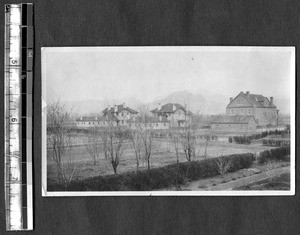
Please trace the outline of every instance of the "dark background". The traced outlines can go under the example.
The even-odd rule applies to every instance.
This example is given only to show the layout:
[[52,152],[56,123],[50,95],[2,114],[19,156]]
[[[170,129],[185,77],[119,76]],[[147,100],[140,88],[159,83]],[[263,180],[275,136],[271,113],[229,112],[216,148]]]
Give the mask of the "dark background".
[[[34,191],[34,231],[27,234],[300,234],[300,211],[299,188],[296,189],[296,196],[275,197],[87,197],[41,198],[41,47],[47,46],[122,46],[177,45],[272,46],[296,46],[296,57],[298,59],[300,42],[300,5],[298,1],[267,1],[263,0],[255,1],[248,0],[222,1],[209,0],[205,1],[143,0],[42,0],[34,2],[35,6],[35,66],[34,89]],[[5,234],[4,173],[4,133],[1,131],[0,146],[0,202],[0,234]],[[0,130],[4,129],[4,79],[0,79],[1,99]],[[4,48],[4,4],[24,1],[1,1],[1,33],[1,48]],[[0,74],[4,74],[3,67],[4,49],[0,53],[1,62]],[[297,165],[297,177],[299,173]]]

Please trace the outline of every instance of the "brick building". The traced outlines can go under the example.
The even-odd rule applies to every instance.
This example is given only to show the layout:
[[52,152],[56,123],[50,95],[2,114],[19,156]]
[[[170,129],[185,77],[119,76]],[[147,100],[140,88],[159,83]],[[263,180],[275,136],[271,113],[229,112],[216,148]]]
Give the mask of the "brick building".
[[262,95],[252,94],[248,91],[245,93],[241,92],[234,98],[230,98],[230,101],[226,108],[226,115],[236,115],[245,116],[249,115],[253,116],[258,126],[278,125],[278,112],[277,108],[274,104],[274,98],[272,97],[268,98]]
[[211,129],[220,131],[224,131],[229,132],[227,131],[234,132],[252,132],[256,130],[257,123],[256,122],[253,116],[249,115],[239,116],[241,115],[223,115],[219,116],[213,116],[212,118],[211,125]]

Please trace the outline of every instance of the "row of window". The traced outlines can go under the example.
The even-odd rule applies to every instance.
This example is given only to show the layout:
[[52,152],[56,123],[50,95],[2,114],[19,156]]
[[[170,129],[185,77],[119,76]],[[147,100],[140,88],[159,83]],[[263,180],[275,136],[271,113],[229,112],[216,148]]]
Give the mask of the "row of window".
[[[244,112],[243,111],[245,110],[241,109],[240,108],[240,113],[243,114]],[[251,114],[251,109],[248,109],[248,114]],[[232,110],[231,108],[231,114],[235,113],[234,112],[233,108]]]
[[[79,122],[79,124],[89,125],[94,124],[101,124],[105,125],[108,123],[104,122]],[[135,123],[134,125],[136,126],[140,126],[144,124],[139,124]],[[121,123],[124,124],[124,122],[122,119]],[[149,124],[151,128],[152,126],[151,122],[150,124]],[[162,123],[164,124],[165,127],[166,125],[166,123]],[[156,125],[158,128],[158,123]],[[153,125],[155,125],[154,123]]]

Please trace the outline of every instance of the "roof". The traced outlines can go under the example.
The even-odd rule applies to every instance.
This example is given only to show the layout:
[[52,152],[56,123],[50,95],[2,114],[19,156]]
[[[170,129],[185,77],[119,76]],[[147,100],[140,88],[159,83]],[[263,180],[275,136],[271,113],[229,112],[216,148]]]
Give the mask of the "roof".
[[132,117],[128,120],[129,124],[130,122],[133,123],[162,123],[171,122],[165,117],[160,117],[162,118],[150,116],[143,117],[141,116],[136,116],[138,117]]
[[[248,96],[246,93],[240,92],[228,105],[228,106],[240,95],[250,102],[254,107],[270,107],[275,108],[277,107],[273,104],[269,104],[270,102],[268,98],[262,95],[258,94],[253,94],[249,93]],[[265,102],[267,99],[268,103],[266,106],[264,102]]]
[[[103,121],[107,121],[107,117],[101,116],[81,116],[83,117],[79,117],[79,118],[75,120],[79,122],[81,121],[82,122],[96,122]],[[118,120],[117,118],[113,116],[114,119],[117,120]]]
[[[158,110],[158,108],[151,110],[152,113],[173,113],[177,111],[178,109],[182,109],[185,113],[186,111],[185,107],[180,104],[176,103],[168,103],[164,105]],[[188,113],[190,115],[192,114],[189,110]],[[175,105],[175,110],[174,108]]]
[[[126,106],[123,104],[119,105],[117,105],[117,113],[119,113],[125,110],[133,114],[137,114],[138,112],[132,109],[127,106]],[[110,107],[108,110],[108,107],[103,110],[102,112],[105,114],[109,112],[113,112],[114,114],[115,110],[115,107],[113,106],[114,107]]]
[[254,117],[251,115],[220,115],[218,116],[213,116],[212,119],[211,123],[214,124],[248,124],[252,118],[255,121]]

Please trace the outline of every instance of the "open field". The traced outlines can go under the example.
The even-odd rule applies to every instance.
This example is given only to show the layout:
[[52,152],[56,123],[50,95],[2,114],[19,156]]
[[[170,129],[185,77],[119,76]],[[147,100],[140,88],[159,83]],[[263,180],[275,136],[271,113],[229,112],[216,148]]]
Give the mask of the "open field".
[[[104,158],[104,154],[101,153],[96,166],[94,165],[91,157],[86,149],[84,137],[84,135],[77,135],[74,142],[74,146],[68,150],[68,157],[63,160],[65,168],[70,167],[74,169],[73,179],[82,179],[95,176],[102,175],[114,174],[111,164]],[[207,152],[207,158],[216,157],[224,155],[244,153],[254,153],[256,154],[262,151],[273,148],[274,147],[264,146],[259,142],[248,145],[237,144],[219,141],[209,141],[206,152]],[[167,139],[157,138],[153,141],[155,146],[150,161],[151,168],[154,168],[176,163],[176,158],[175,151],[169,143]],[[136,170],[136,158],[130,142],[126,141],[124,154],[121,158],[117,169],[119,174],[120,173]],[[56,168],[54,163],[51,158],[52,150],[48,148],[47,155],[47,177],[52,180],[55,180],[56,176]],[[199,141],[196,151],[196,156],[194,160],[199,160],[203,159],[205,148],[205,141]],[[179,150],[179,162],[186,162],[187,160],[181,147]],[[139,159],[140,165],[139,170],[147,169],[147,164],[143,159]],[[67,165],[67,161],[71,161],[71,164]]]

